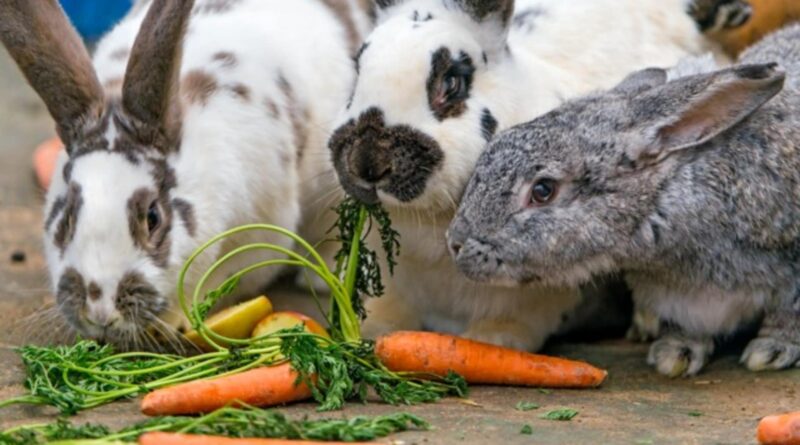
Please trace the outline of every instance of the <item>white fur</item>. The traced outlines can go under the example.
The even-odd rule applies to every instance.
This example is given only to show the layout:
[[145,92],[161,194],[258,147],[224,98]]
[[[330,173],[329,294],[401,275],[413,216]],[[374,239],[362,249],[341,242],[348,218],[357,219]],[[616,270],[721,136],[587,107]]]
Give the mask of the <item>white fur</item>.
[[[171,234],[172,245],[168,268],[161,269],[133,245],[128,227],[126,202],[136,188],[154,186],[145,165],[133,166],[120,156],[98,152],[78,158],[71,178],[83,187],[84,200],[75,237],[62,256],[52,244],[56,223],[45,236],[47,257],[54,286],[65,267],[75,267],[87,282],[96,281],[103,289],[102,299],[88,303],[86,314],[91,323],[100,324],[117,315],[112,300],[119,278],[127,271],[139,270],[170,303],[169,313],[161,317],[173,326],[184,322],[176,297],[176,278],[184,261],[196,248],[216,234],[241,224],[270,223],[295,231],[304,227],[302,219],[317,220],[324,211],[322,198],[336,182],[328,160],[321,155],[331,130],[332,118],[342,111],[355,77],[345,30],[330,9],[318,0],[242,0],[230,11],[192,16],[184,46],[181,76],[197,68],[215,76],[221,88],[204,106],[184,102],[181,148],[168,159],[178,179],[170,197],[183,199],[193,204],[198,231],[191,237],[176,214]],[[97,45],[94,63],[101,84],[123,76],[127,61],[113,58],[116,49],[131,48],[147,8],[138,8],[126,18]],[[295,147],[291,123],[283,106],[280,119],[270,118],[265,99],[288,106],[276,80],[281,75],[289,81],[299,105],[308,109],[307,147]],[[292,244],[284,237],[263,232],[249,232],[212,247],[199,257],[187,280],[186,292],[191,292],[200,275],[220,254],[245,243],[267,242],[288,247]],[[241,283],[237,295],[253,295],[278,273],[276,266],[253,273]],[[259,259],[274,258],[279,255],[262,252],[244,255],[218,271],[212,281],[215,285],[231,273]],[[46,202],[48,210],[67,189],[59,167]],[[234,53],[238,63],[232,68],[219,67],[211,59],[220,50]],[[238,83],[250,88],[249,103],[224,90],[224,86]],[[353,16],[365,32],[371,23],[363,12],[353,11]],[[112,140],[118,134],[113,124],[106,135]],[[302,163],[297,162],[299,150],[305,150]],[[288,169],[281,158],[289,159]]]
[[[687,13],[686,0],[517,0],[516,13],[536,8],[543,11],[531,33],[512,25],[507,37],[495,19],[478,25],[452,2],[408,0],[383,12],[378,26],[367,39],[370,45],[361,58],[361,69],[351,107],[341,122],[354,118],[371,106],[383,110],[387,126],[406,124],[436,139],[445,154],[444,165],[428,180],[425,193],[407,204],[379,191],[379,197],[390,211],[395,228],[401,233],[402,250],[396,275],[389,283],[387,295],[368,304],[371,312],[365,331],[373,335],[390,329],[427,327],[438,330],[454,330],[485,340],[537,349],[561,322],[561,316],[581,301],[578,290],[529,287],[513,289],[470,282],[455,270],[446,248],[445,230],[485,142],[480,131],[481,110],[488,108],[499,123],[499,131],[543,114],[566,99],[594,90],[613,86],[631,71],[650,66],[671,66],[684,56],[706,53],[711,48]],[[432,53],[444,46],[454,53],[467,52],[477,67],[466,113],[439,123],[429,108],[426,89]],[[421,17],[430,13],[435,19],[415,27],[410,18],[416,10]],[[507,42],[508,51],[503,50],[499,42]],[[482,52],[488,55],[488,64],[483,63]]]

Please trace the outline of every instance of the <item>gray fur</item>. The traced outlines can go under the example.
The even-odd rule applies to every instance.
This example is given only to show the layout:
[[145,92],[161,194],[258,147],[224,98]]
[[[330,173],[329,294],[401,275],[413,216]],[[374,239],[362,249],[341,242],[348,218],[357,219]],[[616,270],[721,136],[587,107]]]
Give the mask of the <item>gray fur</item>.
[[[615,89],[570,102],[546,115],[498,135],[483,154],[449,231],[450,246],[460,270],[477,280],[579,284],[602,272],[624,271],[634,293],[635,301],[675,327],[651,347],[650,362],[666,375],[689,375],[698,372],[713,351],[712,338],[732,333],[744,323],[764,317],[761,330],[741,359],[752,370],[785,368],[800,363],[800,61],[800,25],[795,25],[772,35],[743,55],[738,66],[709,73],[707,63],[696,64],[698,74],[681,77],[673,71],[670,82],[653,70],[630,77]],[[525,198],[533,183],[545,177],[557,180],[558,193],[547,205],[532,204]]]

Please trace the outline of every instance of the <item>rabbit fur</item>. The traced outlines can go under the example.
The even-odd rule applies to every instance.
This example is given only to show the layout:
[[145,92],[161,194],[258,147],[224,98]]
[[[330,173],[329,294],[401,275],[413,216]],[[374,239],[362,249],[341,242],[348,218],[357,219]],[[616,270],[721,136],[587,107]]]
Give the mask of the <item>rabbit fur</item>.
[[[55,0],[0,0],[0,38],[50,110],[66,148],[46,200],[44,242],[48,268],[59,309],[71,327],[83,336],[112,343],[121,349],[160,348],[164,342],[174,349],[183,348],[175,328],[189,328],[177,301],[176,276],[189,255],[214,235],[245,223],[270,223],[293,230],[312,240],[323,237],[313,222],[324,218],[328,191],[336,183],[325,147],[334,117],[342,112],[355,75],[351,57],[372,24],[371,5],[364,1],[272,0],[142,0],[97,46],[92,64],[82,43]],[[245,243],[257,242],[292,247],[287,238],[260,230],[239,234],[204,251],[187,276],[185,288],[189,296],[203,271],[224,253]],[[235,296],[253,296],[280,271],[270,266],[244,277]],[[260,252],[240,255],[216,271],[209,282],[217,283],[242,267],[278,255]]]
[[740,358],[750,370],[782,369],[800,363],[800,111],[800,24],[775,33],[744,53],[736,66],[709,72],[709,64],[695,63],[697,73],[648,69],[633,74],[613,89],[571,101],[544,116],[498,135],[480,159],[448,236],[458,269],[478,281],[575,285],[603,272],[624,271],[636,303],[667,323],[666,331],[651,346],[648,360],[660,373],[671,376],[698,374],[714,351],[715,339],[724,338],[750,322],[761,327]]
[[[448,253],[444,236],[468,179],[488,140],[498,131],[543,114],[570,97],[615,84],[631,71],[653,65],[669,67],[685,56],[703,54],[714,49],[701,32],[695,17],[717,16],[719,2],[688,2],[684,0],[647,1],[637,0],[496,0],[378,1],[378,22],[357,56],[358,75],[355,89],[330,146],[339,179],[346,191],[365,202],[381,202],[388,210],[401,237],[402,253],[394,276],[387,284],[386,296],[368,302],[369,315],[363,331],[372,336],[396,329],[429,329],[452,332],[484,341],[536,351],[582,299],[577,287],[537,285],[514,288],[472,282],[459,273]],[[724,15],[739,20],[750,13],[747,3],[724,1],[739,6],[737,15],[726,9]]]

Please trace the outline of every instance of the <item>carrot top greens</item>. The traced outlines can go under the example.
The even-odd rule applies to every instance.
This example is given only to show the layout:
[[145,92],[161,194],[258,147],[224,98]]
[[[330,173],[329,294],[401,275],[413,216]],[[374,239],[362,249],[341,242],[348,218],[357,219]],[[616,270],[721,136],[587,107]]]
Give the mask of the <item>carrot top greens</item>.
[[[182,309],[201,338],[213,348],[212,352],[189,357],[147,352],[116,353],[112,347],[85,340],[70,346],[45,347],[27,346],[18,349],[26,369],[27,395],[0,402],[0,407],[18,403],[51,405],[68,415],[120,399],[134,397],[162,387],[193,380],[236,373],[260,366],[277,364],[289,361],[311,388],[320,410],[340,409],[350,398],[365,401],[368,389],[372,388],[382,401],[392,404],[413,404],[434,401],[448,394],[463,396],[467,391],[464,379],[452,373],[445,378],[389,371],[375,356],[373,342],[361,338],[360,321],[365,315],[362,298],[383,293],[378,255],[365,244],[370,229],[378,229],[388,268],[392,270],[399,247],[398,238],[385,211],[378,206],[365,206],[347,198],[337,209],[339,216],[336,226],[341,249],[336,256],[336,268],[332,271],[314,247],[291,231],[268,224],[253,224],[232,229],[209,240],[189,257],[178,277],[178,298]],[[331,307],[325,314],[332,339],[305,332],[300,326],[252,339],[232,339],[211,331],[203,322],[220,299],[232,293],[245,275],[261,267],[295,266],[322,279],[330,287]],[[194,289],[186,293],[185,280],[195,260],[209,247],[238,234],[256,231],[272,232],[287,237],[297,246],[294,250],[268,243],[256,243],[241,246],[223,255],[202,273]],[[214,288],[210,282],[212,276],[223,264],[240,255],[256,251],[279,253],[277,257],[252,264],[228,277]],[[62,423],[40,428],[33,432],[47,440],[74,438],[92,438],[96,427],[75,430],[86,434],[69,436],[74,429]],[[414,417],[387,417],[379,425],[422,424]],[[276,420],[258,409],[247,412],[226,410],[224,416],[262,415]],[[7,431],[0,436],[0,444],[15,444],[13,432]],[[188,420],[154,420],[171,426]],[[105,434],[106,440],[133,437]],[[212,414],[200,419],[220,419]],[[174,431],[165,427],[157,431]],[[231,435],[235,431],[219,431]]]
[[157,431],[237,437],[264,438],[281,438],[305,440],[346,441],[366,441],[409,429],[428,429],[429,425],[423,420],[410,414],[398,413],[373,417],[360,416],[347,419],[292,420],[277,412],[249,407],[243,408],[226,407],[201,417],[160,417],[144,421],[115,432],[102,425],[88,424],[74,424],[62,418],[53,424],[25,426],[0,433],[0,445],[33,445],[46,443],[68,445],[109,445],[122,442],[134,441],[143,434]]

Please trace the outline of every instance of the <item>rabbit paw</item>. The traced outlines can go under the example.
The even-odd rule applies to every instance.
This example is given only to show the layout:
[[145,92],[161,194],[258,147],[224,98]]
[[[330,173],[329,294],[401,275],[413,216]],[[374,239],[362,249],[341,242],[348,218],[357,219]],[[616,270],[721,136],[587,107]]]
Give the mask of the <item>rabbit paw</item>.
[[800,345],[795,343],[770,337],[760,337],[752,340],[748,345],[742,355],[740,362],[744,364],[747,368],[753,371],[776,370],[787,368],[793,366],[800,366]]
[[654,342],[650,348],[647,360],[648,364],[655,367],[658,372],[671,378],[691,376],[696,375],[706,364],[710,355],[713,354],[714,344],[712,339],[692,339],[681,336],[666,336]]
[[528,326],[518,322],[510,321],[493,321],[483,320],[470,325],[467,331],[462,334],[463,337],[482,342],[525,351],[535,351],[541,348],[549,333],[539,333],[535,332]]
[[626,333],[626,337],[629,341],[643,343],[649,342],[654,340],[660,336],[661,322],[657,315],[649,311],[637,308],[634,313],[632,324]]

